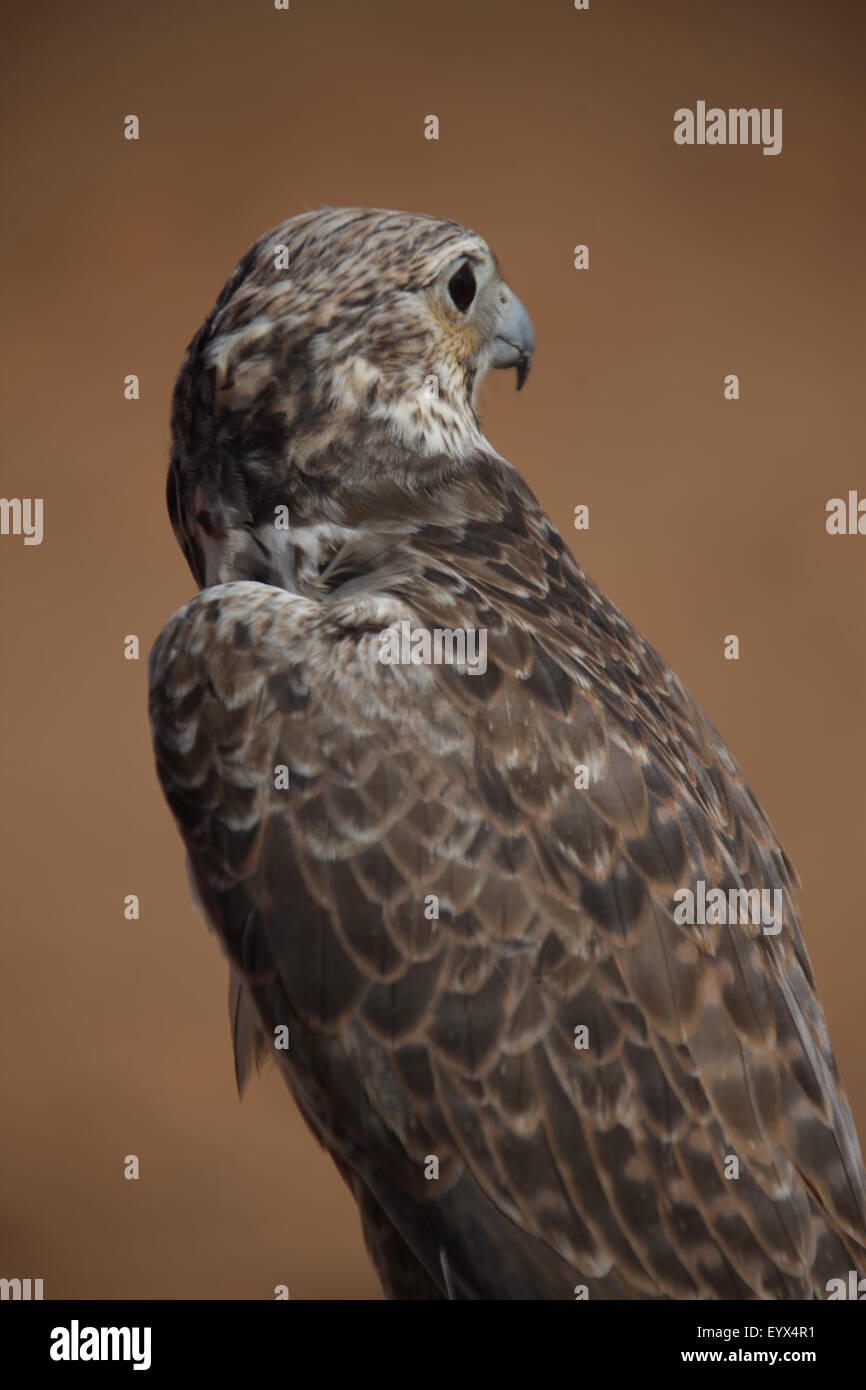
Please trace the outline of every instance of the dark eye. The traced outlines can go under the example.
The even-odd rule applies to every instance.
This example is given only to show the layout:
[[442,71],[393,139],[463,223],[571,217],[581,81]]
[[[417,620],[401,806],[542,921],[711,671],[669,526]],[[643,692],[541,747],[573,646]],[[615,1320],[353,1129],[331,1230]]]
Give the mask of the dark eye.
[[453,303],[460,312],[464,312],[470,307],[476,292],[476,283],[474,274],[469,263],[465,261],[451,278],[448,287]]

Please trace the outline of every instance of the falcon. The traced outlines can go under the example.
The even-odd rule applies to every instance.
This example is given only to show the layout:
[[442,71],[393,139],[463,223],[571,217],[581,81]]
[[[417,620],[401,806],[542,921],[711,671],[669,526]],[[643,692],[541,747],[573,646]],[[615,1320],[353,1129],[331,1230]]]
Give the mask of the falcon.
[[[229,1001],[239,1087],[263,1058],[274,1056],[302,1113],[356,1197],[367,1248],[390,1299],[825,1299],[830,1283],[865,1269],[866,1178],[851,1113],[839,1078],[797,914],[797,875],[722,739],[672,671],[582,570],[520,475],[485,439],[474,402],[487,369],[513,367],[522,386],[534,356],[532,323],[483,238],[455,222],[389,211],[325,208],[290,218],[246,252],[190,346],[174,392],[167,508],[200,592],[168,621],[150,655],[150,715],[158,776],[186,847],[194,888],[229,960]],[[485,634],[485,669],[457,659],[381,660],[383,632]],[[723,910],[764,897],[783,905],[771,918]]]

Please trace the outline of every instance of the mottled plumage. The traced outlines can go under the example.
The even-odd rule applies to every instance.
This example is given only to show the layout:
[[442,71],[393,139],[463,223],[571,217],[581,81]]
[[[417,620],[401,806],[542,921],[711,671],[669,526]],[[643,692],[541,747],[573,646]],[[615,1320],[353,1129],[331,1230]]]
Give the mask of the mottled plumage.
[[[301,1109],[357,1197],[368,1246],[389,1297],[572,1298],[579,1284],[600,1298],[824,1298],[827,1280],[864,1268],[866,1178],[797,918],[795,873],[722,740],[672,672],[582,571],[518,473],[484,440],[472,400],[487,365],[530,365],[532,334],[483,240],[456,224],[404,214],[326,209],[287,221],[245,255],[191,347],[176,388],[168,495],[173,525],[203,591],[171,619],[152,651],[150,708],[159,778],[187,846],[197,891],[232,963],[231,1011],[240,1080],[285,1023],[291,1048],[275,1053]],[[414,628],[487,629],[487,672],[473,675],[449,665],[382,665],[378,633],[407,619]],[[784,890],[783,929],[676,923],[673,894],[702,880],[713,887]],[[288,506],[290,530],[273,525],[278,507]],[[289,270],[275,268],[276,246],[288,248]],[[724,1176],[727,1157],[739,1158],[739,1178]]]

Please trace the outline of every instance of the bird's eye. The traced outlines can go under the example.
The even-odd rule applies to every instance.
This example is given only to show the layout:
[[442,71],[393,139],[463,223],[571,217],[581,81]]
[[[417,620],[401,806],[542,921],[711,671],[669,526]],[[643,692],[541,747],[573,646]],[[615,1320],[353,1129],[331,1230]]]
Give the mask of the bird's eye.
[[461,312],[466,312],[472,303],[476,292],[476,283],[473,271],[469,263],[465,261],[451,278],[448,285],[449,293],[456,308]]

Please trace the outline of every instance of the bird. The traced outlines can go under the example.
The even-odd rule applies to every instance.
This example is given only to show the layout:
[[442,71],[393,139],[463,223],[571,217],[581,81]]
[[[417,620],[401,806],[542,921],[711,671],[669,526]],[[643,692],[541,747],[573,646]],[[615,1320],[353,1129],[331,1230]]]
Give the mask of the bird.
[[[297,214],[261,238],[243,256],[189,347],[174,389],[166,505],[199,591],[166,623],[149,656],[149,710],[157,776],[185,846],[194,892],[228,960],[230,1022],[240,1091],[258,1066],[275,1060],[305,1120],[356,1198],[366,1246],[387,1299],[820,1299],[866,1255],[866,1175],[800,926],[796,871],[721,736],[672,670],[583,570],[519,472],[487,441],[478,411],[478,388],[488,369],[513,369],[522,388],[535,356],[533,324],[483,237],[450,219],[384,210],[324,207]],[[681,906],[758,894],[782,895],[772,919]],[[409,652],[385,662],[382,634],[410,632]],[[444,634],[438,659],[416,634]]]

